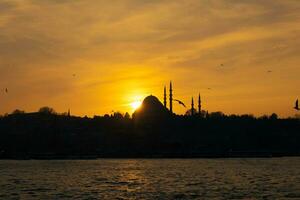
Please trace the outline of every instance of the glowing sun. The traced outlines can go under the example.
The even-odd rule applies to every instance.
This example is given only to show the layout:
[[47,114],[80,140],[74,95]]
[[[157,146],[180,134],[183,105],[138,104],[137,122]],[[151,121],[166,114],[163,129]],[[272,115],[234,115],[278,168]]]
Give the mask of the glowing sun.
[[135,101],[130,104],[133,109],[135,110],[139,108],[141,106],[142,102],[140,101]]

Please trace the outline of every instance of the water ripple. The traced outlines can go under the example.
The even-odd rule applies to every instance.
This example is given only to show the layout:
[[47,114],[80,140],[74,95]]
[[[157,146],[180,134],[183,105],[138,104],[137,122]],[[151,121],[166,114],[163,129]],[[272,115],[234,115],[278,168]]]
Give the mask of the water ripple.
[[126,200],[133,199],[271,199],[300,199],[300,158],[275,158],[271,159],[148,159],[116,159],[40,161],[33,160],[27,161],[0,161],[0,199],[122,199]]

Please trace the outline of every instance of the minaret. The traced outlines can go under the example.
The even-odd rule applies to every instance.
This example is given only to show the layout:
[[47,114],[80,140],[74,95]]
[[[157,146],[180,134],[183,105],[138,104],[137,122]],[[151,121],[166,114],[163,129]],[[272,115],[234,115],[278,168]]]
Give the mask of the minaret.
[[71,116],[70,111],[70,109],[68,109],[68,114],[67,114],[69,118]]
[[167,108],[167,99],[166,86],[164,88],[164,107]]
[[173,93],[172,87],[172,83],[170,80],[170,94],[169,99],[170,103],[169,101],[170,105],[170,112],[173,113],[173,102],[172,104],[173,100],[173,95],[172,91]]
[[191,110],[191,114],[193,117],[194,113],[194,101],[192,96]]
[[198,114],[201,115],[201,97],[199,92],[198,101]]

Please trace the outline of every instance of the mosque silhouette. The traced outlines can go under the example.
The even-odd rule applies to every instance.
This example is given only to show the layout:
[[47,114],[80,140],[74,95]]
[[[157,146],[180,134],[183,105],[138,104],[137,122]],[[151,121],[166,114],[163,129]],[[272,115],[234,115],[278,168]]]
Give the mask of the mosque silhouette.
[[[151,95],[146,97],[143,101],[140,108],[139,108],[133,113],[133,117],[134,119],[138,119],[142,118],[143,119],[158,118],[162,118],[169,117],[173,115],[174,115],[173,108],[173,103],[174,101],[178,102],[182,106],[186,107],[184,103],[181,101],[173,98],[173,89],[172,82],[170,82],[169,93],[169,107],[168,109],[167,102],[167,91],[165,86],[164,89],[164,96],[163,103],[161,103],[159,99],[155,96]],[[194,100],[192,96],[191,103],[191,104],[190,113],[188,111],[187,113],[192,116],[201,113],[201,97],[199,93],[198,100],[198,109],[197,111],[194,107]]]

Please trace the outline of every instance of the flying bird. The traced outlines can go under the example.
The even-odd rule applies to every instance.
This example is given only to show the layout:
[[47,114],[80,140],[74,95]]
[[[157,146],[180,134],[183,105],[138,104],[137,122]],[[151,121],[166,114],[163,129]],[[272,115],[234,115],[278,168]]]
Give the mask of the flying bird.
[[295,103],[295,105],[294,109],[298,110],[299,111],[300,110],[298,100],[298,98]]
[[176,101],[181,105],[185,107],[187,106],[181,101],[176,99],[172,99],[175,101]]
[[8,89],[6,87],[5,92],[8,93]]
[[266,72],[270,73],[273,71],[269,70]]

